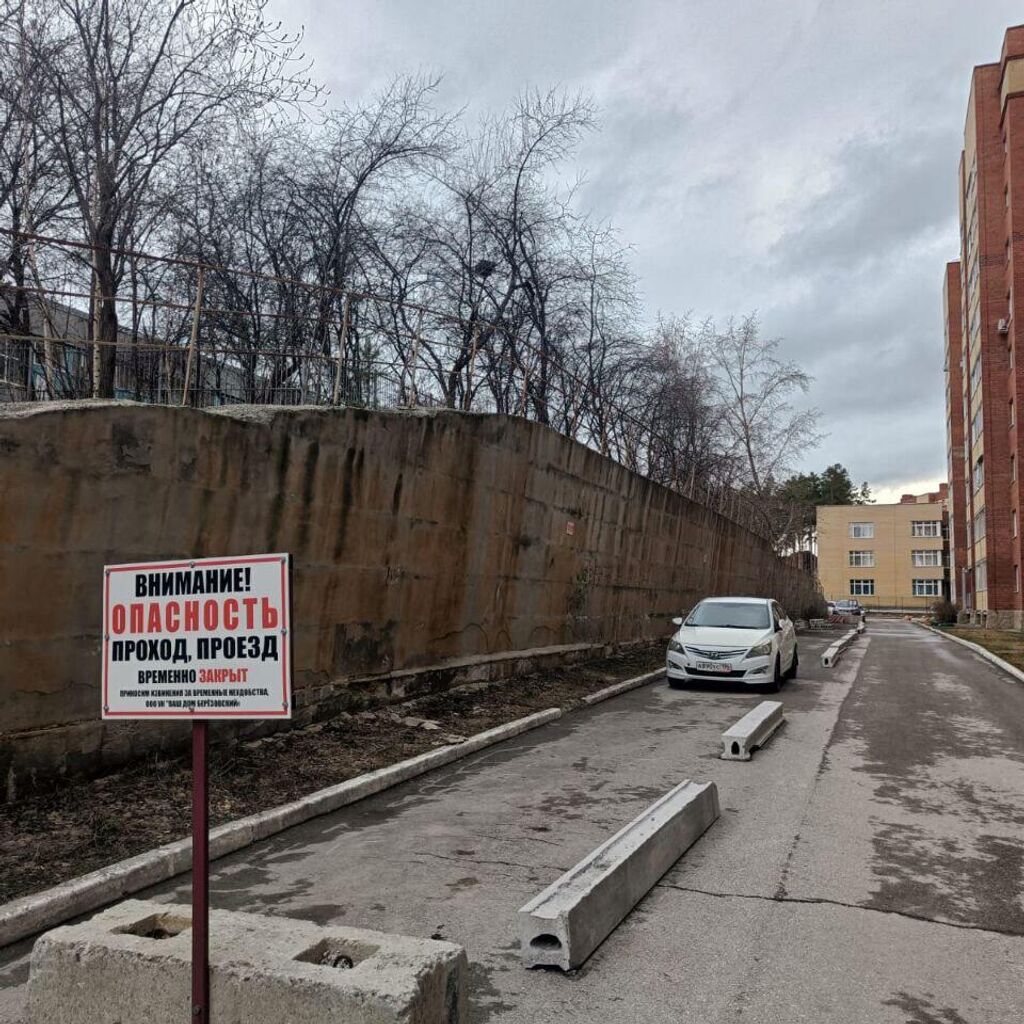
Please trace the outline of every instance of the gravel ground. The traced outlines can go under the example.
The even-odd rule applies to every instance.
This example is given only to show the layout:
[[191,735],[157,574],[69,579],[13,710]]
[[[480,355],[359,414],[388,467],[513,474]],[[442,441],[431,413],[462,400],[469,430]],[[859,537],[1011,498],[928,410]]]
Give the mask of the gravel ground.
[[[546,708],[572,706],[587,694],[658,667],[664,661],[661,645],[646,650],[492,684],[475,684],[377,710],[343,714],[320,724],[243,744],[211,750],[210,812],[213,825],[294,800],[309,793]],[[0,806],[0,903],[28,894],[189,834],[191,773],[187,754],[174,758],[153,759],[102,778],[68,782],[55,791]]]

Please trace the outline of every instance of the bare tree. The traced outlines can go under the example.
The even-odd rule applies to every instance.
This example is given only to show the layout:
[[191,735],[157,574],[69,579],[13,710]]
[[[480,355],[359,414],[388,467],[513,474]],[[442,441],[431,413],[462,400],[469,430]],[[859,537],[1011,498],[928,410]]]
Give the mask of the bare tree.
[[817,429],[820,412],[813,408],[794,408],[794,399],[808,391],[812,380],[796,363],[778,358],[779,340],[761,337],[757,317],[750,315],[738,321],[730,321],[721,332],[708,325],[704,333],[708,353],[715,371],[722,412],[722,421],[730,451],[740,468],[741,478],[756,500],[765,529],[770,535],[779,536],[789,533],[789,527],[779,522],[779,509],[774,498],[777,487],[803,453],[817,445],[821,437]]
[[0,329],[14,337],[2,343],[8,354],[6,364],[18,366],[25,397],[33,398],[35,361],[42,362],[52,386],[52,361],[32,343],[34,309],[46,316],[46,307],[39,294],[43,286],[36,252],[26,237],[49,228],[68,209],[69,189],[59,167],[57,155],[38,125],[46,102],[43,73],[36,54],[26,44],[27,35],[38,27],[29,22],[24,0],[6,0],[0,6],[0,224],[8,231],[0,244]]
[[133,236],[155,179],[174,151],[201,133],[227,132],[240,117],[250,117],[283,104],[297,104],[317,94],[298,49],[299,38],[264,20],[266,0],[37,0],[32,4],[33,30],[22,39],[44,74],[49,95],[37,124],[59,154],[92,253],[95,318],[94,393],[105,396],[113,393],[117,330],[117,294],[124,263],[117,253]]

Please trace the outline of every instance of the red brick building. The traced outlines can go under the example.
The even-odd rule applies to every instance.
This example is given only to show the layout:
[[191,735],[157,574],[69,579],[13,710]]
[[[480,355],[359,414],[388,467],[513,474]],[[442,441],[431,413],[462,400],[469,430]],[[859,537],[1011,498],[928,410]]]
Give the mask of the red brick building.
[[[1024,628],[1020,575],[1021,441],[1017,428],[1017,413],[1024,398],[1024,377],[1019,369],[1016,337],[1024,320],[1024,74],[1024,25],[1006,31],[1000,61],[975,67],[973,72],[959,172],[961,246],[959,297],[947,266],[946,312],[950,322],[947,333],[947,408],[952,490],[953,576],[957,597],[975,620],[1001,627]],[[959,340],[961,401],[956,403],[954,361]],[[960,460],[952,453],[961,434]],[[960,322],[961,338],[956,338],[956,320]]]
[[967,504],[969,492],[965,478],[964,415],[963,374],[961,368],[963,349],[963,330],[961,306],[961,277],[959,260],[946,264],[943,285],[945,349],[944,357],[947,440],[948,517],[950,564],[950,599],[966,607],[971,603],[966,588],[968,577],[966,570],[966,526],[968,518]]

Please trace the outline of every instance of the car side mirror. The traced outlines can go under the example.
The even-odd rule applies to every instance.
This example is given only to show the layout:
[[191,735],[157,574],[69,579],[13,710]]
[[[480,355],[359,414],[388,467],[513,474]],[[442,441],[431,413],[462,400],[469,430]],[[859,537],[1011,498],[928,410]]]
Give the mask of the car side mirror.
[[677,616],[671,620],[673,625],[678,626],[682,626],[683,622],[683,618]]

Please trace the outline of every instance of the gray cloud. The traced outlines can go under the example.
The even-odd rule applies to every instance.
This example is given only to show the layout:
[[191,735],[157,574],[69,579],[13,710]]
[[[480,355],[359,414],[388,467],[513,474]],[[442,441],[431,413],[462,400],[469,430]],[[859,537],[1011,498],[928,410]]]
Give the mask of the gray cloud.
[[960,0],[730,0],[522,0],[514,5],[462,0],[275,1],[285,23],[305,20],[308,48],[337,100],[355,100],[396,73],[433,68],[445,73],[439,101],[480,113],[506,104],[522,87],[559,85],[592,93],[602,111],[602,130],[587,142],[574,169],[587,177],[579,201],[598,217],[609,219],[631,247],[648,315],[676,310],[721,317],[757,309],[767,333],[784,337],[785,354],[802,362],[817,378],[810,400],[822,409],[828,438],[807,466],[843,461],[855,477],[883,486],[944,477],[941,285],[944,263],[957,255],[955,176],[972,65],[998,58],[1004,27],[1020,20],[1020,4],[1006,0],[967,5]]

